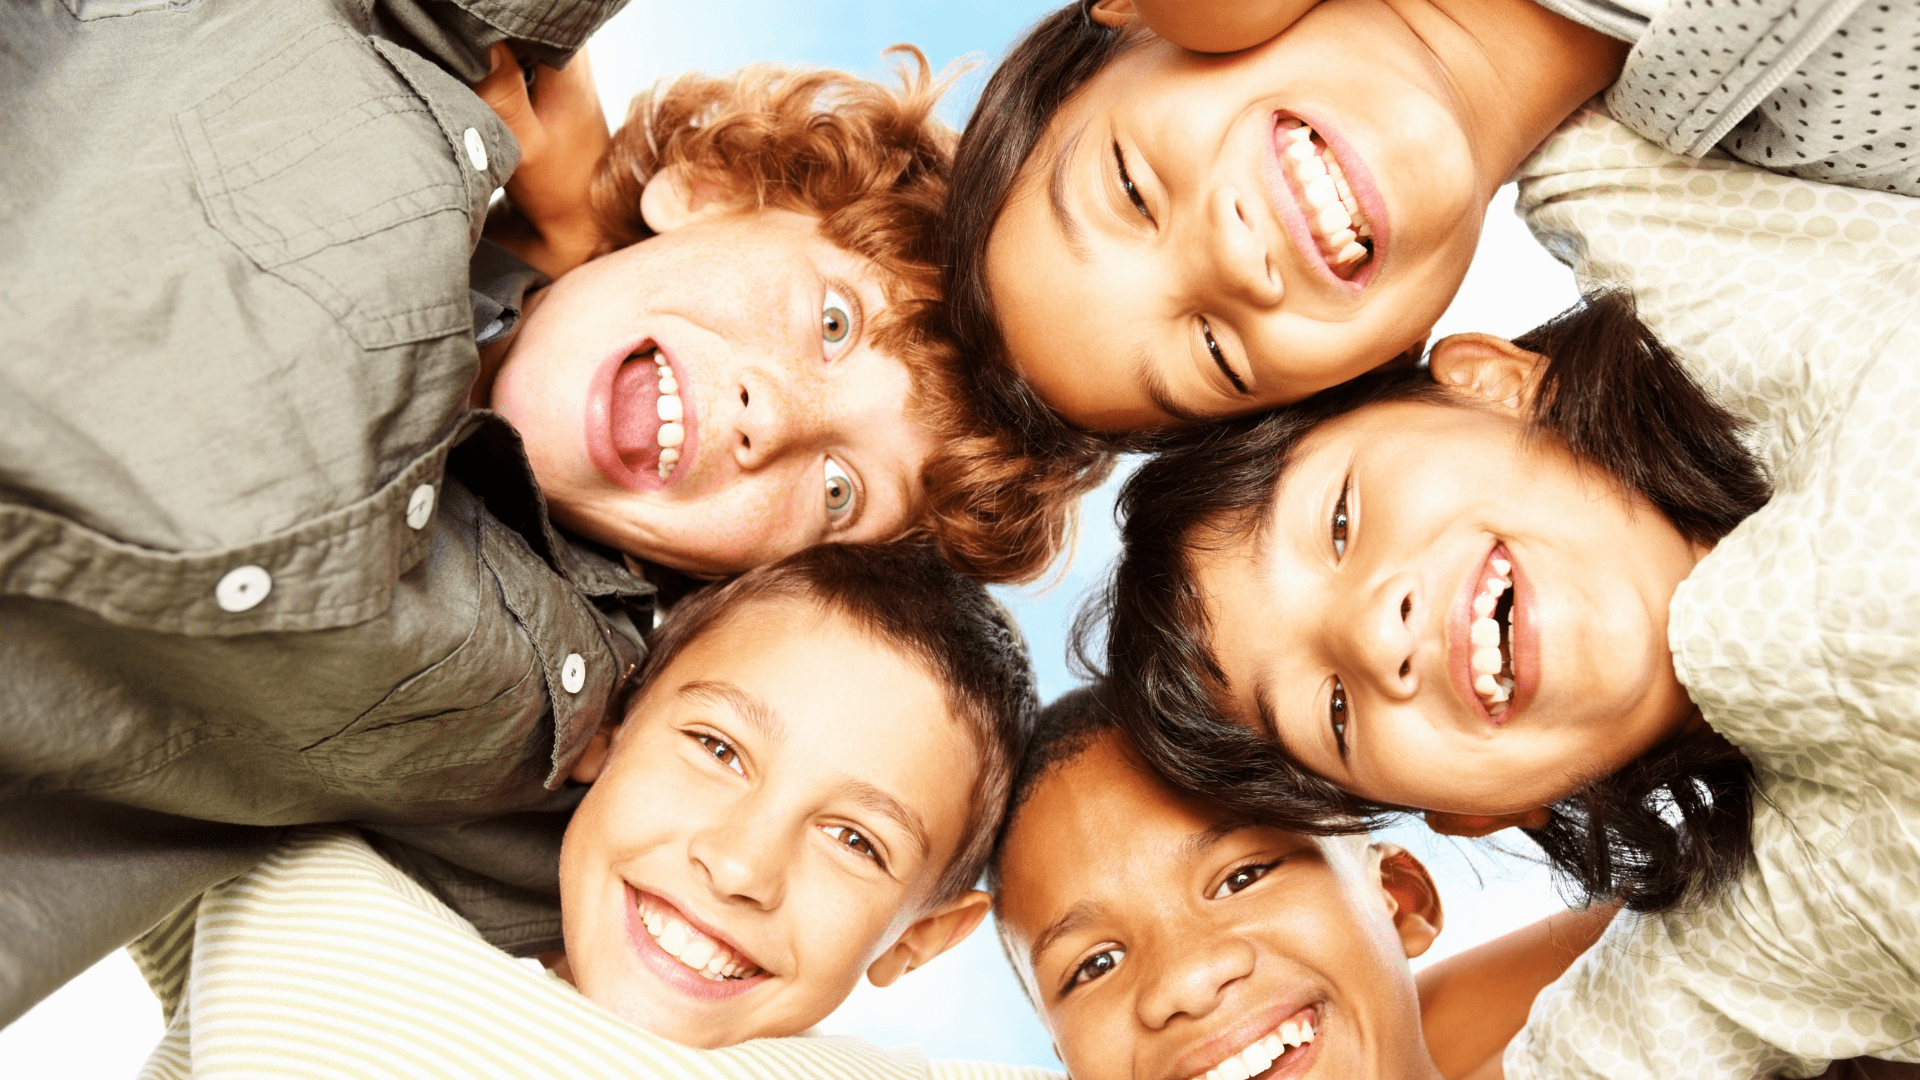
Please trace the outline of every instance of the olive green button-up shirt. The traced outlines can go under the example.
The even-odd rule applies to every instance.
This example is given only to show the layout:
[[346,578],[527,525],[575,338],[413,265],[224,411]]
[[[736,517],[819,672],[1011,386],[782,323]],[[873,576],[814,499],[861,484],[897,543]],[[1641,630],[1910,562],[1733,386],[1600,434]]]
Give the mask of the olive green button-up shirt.
[[[464,407],[478,365],[469,266],[489,198],[519,160],[515,140],[463,81],[480,77],[492,42],[558,61],[619,6],[618,0],[26,0],[0,6],[0,311],[9,331],[0,359],[0,1023],[196,891],[245,867],[287,823],[358,820],[421,852],[413,868],[457,893],[468,870],[537,896],[551,879],[550,845],[485,842],[467,821],[520,816],[568,804],[563,775],[644,653],[629,610],[649,604],[652,588],[609,555],[572,542],[552,528],[517,437],[501,417]],[[499,943],[531,945],[552,930],[509,901]],[[469,914],[491,926],[482,887]]]

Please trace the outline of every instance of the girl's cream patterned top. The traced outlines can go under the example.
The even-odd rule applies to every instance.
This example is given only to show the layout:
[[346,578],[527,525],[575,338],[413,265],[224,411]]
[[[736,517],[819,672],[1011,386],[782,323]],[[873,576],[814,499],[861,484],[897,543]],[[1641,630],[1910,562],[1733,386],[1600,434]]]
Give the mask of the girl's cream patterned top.
[[134,956],[164,1004],[169,1025],[140,1080],[277,1077],[316,1080],[590,1080],[1060,1080],[1047,1070],[926,1059],[912,1050],[884,1050],[858,1039],[837,1037],[764,1039],[721,1050],[693,1050],[656,1037],[597,1007],[558,979],[535,971],[486,944],[473,928],[347,830],[323,827],[295,831],[276,853],[253,870],[190,903],[133,946]]
[[1684,159],[1653,146],[1596,110],[1576,114],[1520,171],[1520,212],[1547,247],[1574,267],[1584,288],[1623,284],[1637,295],[1642,316],[1722,401],[1757,424],[1752,436],[1771,472],[1776,496],[1706,557],[1673,598],[1669,636],[1679,675],[1709,722],[1750,755],[1758,783],[1754,860],[1736,886],[1696,910],[1617,921],[1605,940],[1542,996],[1504,1060],[1507,1077],[1701,1078],[1817,1075],[1831,1059],[1864,1055],[1920,1062],[1920,200],[1781,177],[1724,158]]

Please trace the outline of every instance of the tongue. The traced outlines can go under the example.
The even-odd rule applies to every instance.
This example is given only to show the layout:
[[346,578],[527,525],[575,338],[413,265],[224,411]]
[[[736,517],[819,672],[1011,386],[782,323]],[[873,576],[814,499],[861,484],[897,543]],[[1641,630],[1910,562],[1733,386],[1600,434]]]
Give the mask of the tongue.
[[616,375],[612,385],[611,410],[611,433],[614,449],[630,467],[647,468],[657,457],[657,434],[660,423],[657,416],[658,378],[656,365],[643,356],[627,360]]

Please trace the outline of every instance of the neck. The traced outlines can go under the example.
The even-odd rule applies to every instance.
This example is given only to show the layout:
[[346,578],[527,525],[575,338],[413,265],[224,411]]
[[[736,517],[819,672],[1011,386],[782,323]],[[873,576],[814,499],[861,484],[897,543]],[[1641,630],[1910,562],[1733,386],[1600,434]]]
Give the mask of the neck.
[[1565,118],[1618,77],[1630,46],[1549,11],[1532,0],[1386,0],[1432,50],[1458,96],[1475,152],[1476,167],[1489,196]]

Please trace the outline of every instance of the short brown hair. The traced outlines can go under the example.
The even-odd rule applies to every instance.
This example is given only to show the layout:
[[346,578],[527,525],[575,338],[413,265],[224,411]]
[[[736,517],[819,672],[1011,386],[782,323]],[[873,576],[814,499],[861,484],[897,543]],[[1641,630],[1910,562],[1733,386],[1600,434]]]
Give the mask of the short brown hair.
[[970,888],[985,868],[1005,810],[1013,775],[1024,751],[1039,705],[1027,648],[1010,615],[979,584],[960,575],[925,541],[896,541],[888,544],[822,544],[750,571],[727,583],[698,591],[680,603],[650,642],[651,651],[635,685],[643,688],[695,640],[753,603],[808,602],[838,614],[922,664],[942,686],[951,712],[971,741],[980,759],[960,843],[934,889],[931,903],[943,903]]
[[947,199],[956,134],[932,113],[950,79],[934,77],[924,55],[910,45],[888,51],[905,56],[897,89],[843,72],[756,65],[725,78],[691,74],[636,97],[593,180],[593,204],[607,251],[653,236],[641,215],[641,192],[661,169],[678,164],[694,175],[727,179],[744,205],[792,210],[821,218],[821,232],[837,246],[875,262],[889,305],[870,325],[873,342],[907,364],[913,383],[912,413],[936,435],[937,447],[921,470],[925,500],[915,532],[929,536],[952,563],[980,581],[1024,581],[1038,576],[1063,546],[1076,499],[1105,477],[1105,460],[1057,462],[1029,454],[1022,441],[990,419],[970,391],[967,365],[946,330],[938,230]]

